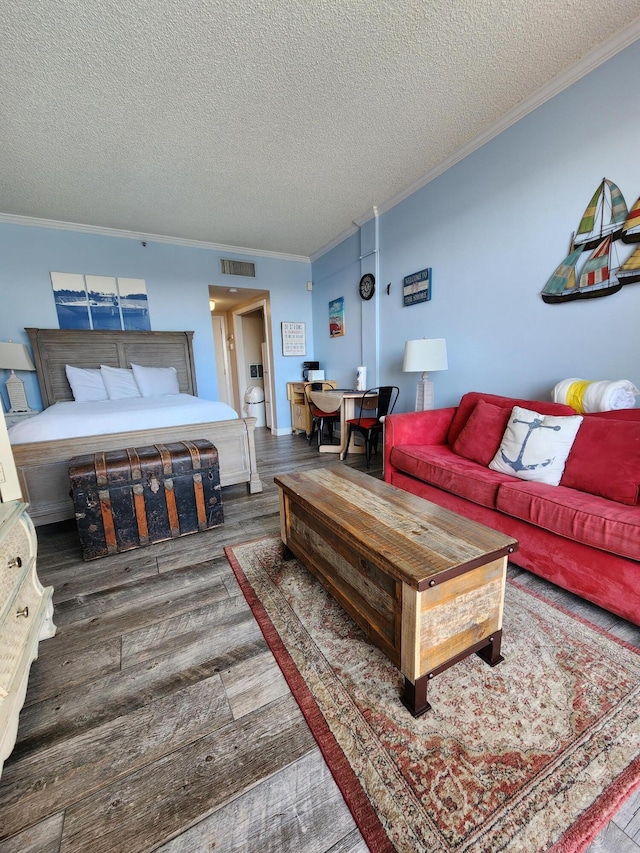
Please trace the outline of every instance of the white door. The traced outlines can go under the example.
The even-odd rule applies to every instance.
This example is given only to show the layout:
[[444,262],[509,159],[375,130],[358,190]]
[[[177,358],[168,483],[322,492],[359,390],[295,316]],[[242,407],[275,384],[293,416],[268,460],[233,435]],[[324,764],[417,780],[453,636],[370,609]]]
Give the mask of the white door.
[[266,427],[271,428],[273,423],[272,410],[272,382],[270,361],[268,344],[264,341],[261,345],[263,372],[263,382],[265,398],[265,409]]
[[227,347],[227,335],[226,322],[224,316],[216,315],[212,315],[212,319],[215,351],[217,375],[219,400],[233,407],[233,398],[231,388],[231,382],[229,362]]

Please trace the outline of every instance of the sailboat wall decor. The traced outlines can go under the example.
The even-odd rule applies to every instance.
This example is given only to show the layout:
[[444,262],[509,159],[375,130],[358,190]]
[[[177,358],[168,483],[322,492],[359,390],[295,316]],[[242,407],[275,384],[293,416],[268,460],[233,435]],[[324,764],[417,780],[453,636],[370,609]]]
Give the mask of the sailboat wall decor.
[[[541,293],[542,300],[548,304],[559,304],[580,299],[590,299],[610,295],[621,290],[624,285],[640,281],[640,246],[618,267],[612,266],[612,249],[615,240],[621,238],[626,242],[640,242],[640,197],[629,213],[620,189],[610,180],[603,178],[587,207],[580,222],[577,232],[572,236],[569,254],[556,269],[545,285]],[[578,266],[589,248],[593,250],[578,272]]]
[[583,252],[583,248],[579,247],[578,249],[574,249],[562,262],[557,268],[545,286],[542,292],[542,297],[544,301],[550,304],[559,303],[577,298],[576,294],[578,293],[577,287],[576,266]]
[[620,284],[623,285],[634,283],[640,281],[640,247],[637,247],[631,255],[624,262],[617,271],[617,277]]
[[627,205],[619,188],[610,180],[603,178],[586,208],[577,230],[574,240],[575,245],[581,245],[586,249],[592,249],[597,247],[605,236],[611,235],[613,240],[620,237],[625,220],[628,214]]
[[613,294],[622,288],[622,284],[611,278],[609,263],[611,240],[610,236],[604,238],[587,260],[578,276],[576,267],[583,253],[583,246],[573,250],[556,270],[545,286],[541,294],[543,301],[549,304],[557,304],[574,300],[600,297]]
[[624,243],[631,243],[640,241],[640,197],[639,197],[626,218],[623,225],[621,236]]

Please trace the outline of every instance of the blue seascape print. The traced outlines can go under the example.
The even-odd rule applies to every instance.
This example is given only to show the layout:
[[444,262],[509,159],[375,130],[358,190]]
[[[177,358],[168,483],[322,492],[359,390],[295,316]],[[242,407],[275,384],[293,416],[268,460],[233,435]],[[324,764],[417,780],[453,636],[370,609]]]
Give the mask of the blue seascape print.
[[147,331],[151,329],[145,280],[139,279],[52,272],[51,276],[59,327],[63,329],[133,330]]

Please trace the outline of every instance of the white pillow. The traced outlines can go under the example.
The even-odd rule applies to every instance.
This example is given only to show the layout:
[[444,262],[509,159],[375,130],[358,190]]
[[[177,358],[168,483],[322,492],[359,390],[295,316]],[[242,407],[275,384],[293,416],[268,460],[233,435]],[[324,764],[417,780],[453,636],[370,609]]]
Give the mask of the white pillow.
[[136,383],[131,369],[115,368],[101,364],[100,371],[110,400],[111,399],[122,399],[142,396]]
[[133,374],[138,387],[143,397],[150,397],[179,394],[180,392],[176,369],[173,367],[147,367],[131,363]]
[[564,471],[565,463],[583,419],[581,415],[571,416],[556,416],[542,415],[532,410],[514,406],[499,448],[489,465],[491,469],[526,480],[554,485],[558,485]]
[[65,365],[65,369],[75,402],[86,402],[108,400],[108,395],[101,373],[100,369],[92,369],[80,368],[69,365]]

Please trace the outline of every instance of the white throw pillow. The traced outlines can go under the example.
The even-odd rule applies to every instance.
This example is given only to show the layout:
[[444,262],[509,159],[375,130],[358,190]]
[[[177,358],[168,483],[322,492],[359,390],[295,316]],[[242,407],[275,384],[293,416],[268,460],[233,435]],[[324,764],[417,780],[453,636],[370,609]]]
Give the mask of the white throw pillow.
[[100,369],[94,369],[80,368],[69,365],[65,365],[65,369],[68,380],[75,402],[83,402],[102,401],[108,399],[108,394],[101,373]]
[[526,480],[554,485],[558,485],[564,471],[565,463],[583,419],[581,415],[571,416],[556,416],[542,415],[532,410],[514,406],[499,448],[489,465],[491,469]]
[[174,367],[147,367],[131,363],[133,374],[138,387],[143,397],[150,397],[179,394],[180,392],[177,372]]
[[101,365],[100,369],[109,398],[110,399],[122,399],[142,396],[136,383],[131,369],[115,368],[105,365]]

